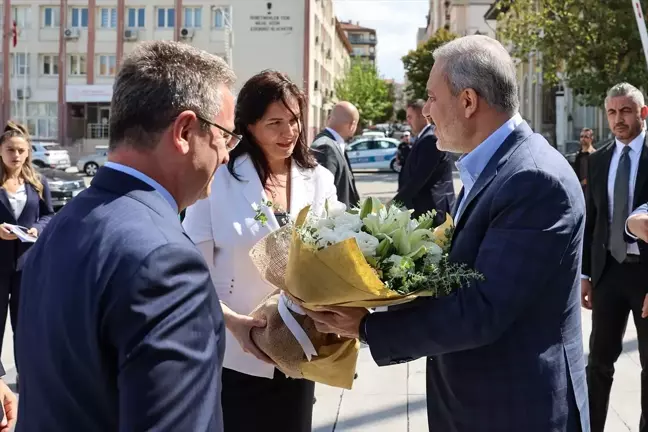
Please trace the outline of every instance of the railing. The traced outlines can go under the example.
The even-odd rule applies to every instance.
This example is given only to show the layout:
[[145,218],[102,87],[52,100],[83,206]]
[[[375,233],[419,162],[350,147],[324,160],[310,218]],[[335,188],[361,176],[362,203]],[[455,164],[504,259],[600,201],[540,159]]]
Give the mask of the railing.
[[95,139],[104,139],[109,138],[109,125],[101,123],[89,123],[87,126],[87,134],[86,138]]

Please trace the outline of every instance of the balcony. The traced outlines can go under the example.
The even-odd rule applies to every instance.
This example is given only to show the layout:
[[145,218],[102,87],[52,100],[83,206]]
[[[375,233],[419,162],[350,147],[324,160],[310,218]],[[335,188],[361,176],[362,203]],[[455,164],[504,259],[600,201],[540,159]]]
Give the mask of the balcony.
[[353,45],[376,45],[377,41],[376,37],[356,36],[350,35],[349,40],[349,42]]

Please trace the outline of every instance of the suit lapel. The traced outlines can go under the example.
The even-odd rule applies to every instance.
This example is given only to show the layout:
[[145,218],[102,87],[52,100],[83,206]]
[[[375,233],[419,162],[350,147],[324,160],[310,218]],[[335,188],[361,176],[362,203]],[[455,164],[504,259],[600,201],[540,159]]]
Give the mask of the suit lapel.
[[601,178],[605,179],[604,181],[599,183],[603,188],[599,191],[602,204],[601,208],[607,209],[609,205],[607,184],[610,170],[611,160],[614,152],[615,146],[614,140],[611,145],[606,148],[602,150],[604,152],[601,158],[602,165],[597,168],[603,170],[603,175],[600,177],[597,176],[593,178]]
[[[25,219],[32,218],[32,215],[28,216],[29,209],[35,204],[35,208],[38,209],[38,205],[39,198],[38,194],[34,188],[29,184],[25,182],[26,201],[25,205],[17,221],[17,224],[25,226],[29,226],[25,221]],[[37,211],[37,217],[38,215],[38,210]]]
[[243,190],[243,195],[248,202],[253,212],[261,212],[266,216],[267,224],[261,224],[260,230],[270,232],[279,229],[279,225],[277,220],[271,207],[264,205],[263,202],[269,201],[252,161],[246,154],[240,158],[236,168],[241,179]]
[[455,220],[456,228],[455,232],[458,232],[463,225],[470,211],[470,205],[494,179],[497,175],[499,171],[508,160],[510,156],[533,132],[526,122],[522,122],[504,141],[492,157],[465,198],[465,202],[461,206],[462,211]]
[[16,223],[15,216],[12,208],[9,202],[9,200],[5,189],[4,188],[0,188],[0,200],[5,207],[13,222]]
[[296,217],[301,210],[308,205],[309,199],[313,197],[314,180],[314,176],[306,170],[302,170],[293,160],[291,164],[290,204],[290,212],[291,216]]
[[635,184],[634,197],[633,209],[644,203],[642,202],[637,202],[642,198],[640,193],[646,185],[648,178],[648,132],[645,139],[644,144],[640,157],[637,176]]

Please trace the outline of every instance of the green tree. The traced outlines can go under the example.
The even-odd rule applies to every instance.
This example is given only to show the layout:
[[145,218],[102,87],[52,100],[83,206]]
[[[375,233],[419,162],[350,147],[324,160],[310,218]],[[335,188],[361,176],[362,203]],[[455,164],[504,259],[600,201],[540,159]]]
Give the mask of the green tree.
[[[542,52],[542,65],[545,84],[554,85],[563,82],[575,90],[583,103],[593,105],[602,105],[607,89],[618,82],[626,81],[640,87],[648,78],[648,73],[634,14],[631,3],[627,1],[610,0],[527,0],[502,0],[499,5],[500,11],[497,27],[498,35],[505,43],[510,42],[513,56],[525,60],[531,52]],[[642,0],[642,6],[645,11],[648,0]]]
[[421,44],[414,50],[412,50],[406,55],[402,59],[408,83],[406,90],[409,95],[412,99],[427,99],[427,93],[426,86],[434,61],[432,53],[435,49],[448,42],[458,37],[456,34],[452,33],[445,29],[441,28],[425,42]]
[[356,106],[360,113],[360,121],[362,125],[368,122],[378,122],[386,116],[390,107],[393,111],[393,98],[390,100],[388,83],[378,76],[378,72],[375,66],[369,62],[365,61],[354,61],[346,76],[342,79],[336,82],[335,87],[336,95],[339,100],[344,100],[350,102]]
[[407,114],[405,109],[401,108],[396,113],[396,120],[400,122],[405,122],[406,120],[406,116]]

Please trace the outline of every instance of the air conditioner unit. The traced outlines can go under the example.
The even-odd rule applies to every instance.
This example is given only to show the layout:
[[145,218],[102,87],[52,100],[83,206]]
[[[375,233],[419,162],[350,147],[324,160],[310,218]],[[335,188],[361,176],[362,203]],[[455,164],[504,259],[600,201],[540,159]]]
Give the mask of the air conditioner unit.
[[328,49],[327,53],[326,55],[327,59],[331,59],[332,57],[332,53],[331,49]]
[[31,91],[30,87],[24,87],[26,88],[21,88],[17,89],[16,93],[17,99],[29,99],[31,96]]
[[318,90],[319,84],[318,80],[315,80],[314,83],[314,90],[318,91],[316,90]]
[[127,41],[133,41],[137,40],[138,37],[138,33],[137,29],[127,29],[125,30],[124,31],[124,40]]
[[180,31],[180,37],[184,39],[189,39],[193,38],[194,34],[194,29],[188,28],[182,28]]
[[67,39],[78,39],[80,36],[80,29],[78,28],[66,28],[64,31],[64,37]]

